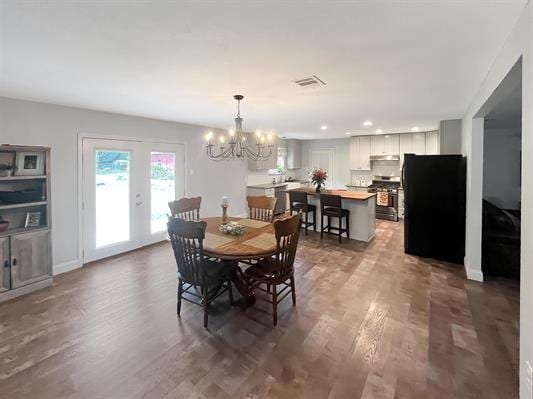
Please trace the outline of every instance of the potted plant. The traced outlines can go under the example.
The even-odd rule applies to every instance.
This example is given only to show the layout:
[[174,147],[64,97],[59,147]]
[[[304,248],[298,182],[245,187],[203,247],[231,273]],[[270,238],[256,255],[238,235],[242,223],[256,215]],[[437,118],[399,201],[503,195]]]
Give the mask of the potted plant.
[[320,168],[319,168],[312,171],[309,176],[310,176],[312,184],[316,185],[316,192],[320,192],[323,185],[325,185],[325,181],[326,181],[328,176],[328,172]]
[[15,169],[15,167],[14,165],[4,164],[0,164],[0,176],[5,177],[10,177],[12,176]]

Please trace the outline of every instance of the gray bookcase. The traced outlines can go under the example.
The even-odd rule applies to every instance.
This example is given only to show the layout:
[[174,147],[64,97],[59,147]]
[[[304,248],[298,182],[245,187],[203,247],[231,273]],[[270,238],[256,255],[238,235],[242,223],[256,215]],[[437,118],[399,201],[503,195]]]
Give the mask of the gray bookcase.
[[[50,149],[46,147],[29,146],[0,145],[0,224],[5,230],[0,232],[0,302],[25,294],[52,284],[51,214],[50,177]],[[4,221],[9,223],[6,230]]]

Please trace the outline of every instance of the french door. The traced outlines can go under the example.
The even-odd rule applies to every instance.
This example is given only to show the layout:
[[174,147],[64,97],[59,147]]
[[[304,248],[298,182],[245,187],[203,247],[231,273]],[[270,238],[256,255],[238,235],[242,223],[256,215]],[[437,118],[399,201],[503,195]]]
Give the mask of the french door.
[[137,141],[86,138],[82,140],[83,242],[83,259],[85,263],[131,250],[165,239],[168,210],[168,202],[184,195],[184,179],[185,159],[184,146],[179,144],[156,143]]

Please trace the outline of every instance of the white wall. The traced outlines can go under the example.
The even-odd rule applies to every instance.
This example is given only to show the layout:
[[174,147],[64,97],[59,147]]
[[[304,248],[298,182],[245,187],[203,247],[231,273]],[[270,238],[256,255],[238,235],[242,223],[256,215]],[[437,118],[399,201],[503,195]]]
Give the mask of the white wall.
[[521,180],[521,130],[514,128],[512,129],[485,129],[483,148],[484,163],[483,170],[483,198],[489,201],[500,208],[520,210],[521,192],[520,188]]
[[533,4],[529,2],[516,26],[492,66],[487,76],[463,118],[463,152],[467,157],[467,217],[465,265],[469,278],[482,278],[481,269],[481,212],[483,153],[483,123],[473,119],[519,58],[523,56],[522,97],[522,241],[521,258],[520,349],[520,398],[525,399],[531,397],[527,391],[525,361],[533,362],[533,290],[533,220]]
[[202,207],[202,215],[218,215],[220,200],[224,194],[230,197],[230,214],[240,214],[246,211],[245,200],[246,162],[232,161],[217,163],[207,159],[204,148],[205,127],[116,114],[4,98],[0,98],[0,143],[50,146],[52,150],[51,154],[52,192],[52,234],[54,270],[61,270],[79,265],[78,242],[78,217],[77,196],[78,174],[77,134],[84,134],[118,136],[126,138],[137,138],[155,140],[169,140],[185,143],[187,150],[187,172],[193,170],[195,174],[187,176],[186,193],[191,196],[198,195],[203,196]]

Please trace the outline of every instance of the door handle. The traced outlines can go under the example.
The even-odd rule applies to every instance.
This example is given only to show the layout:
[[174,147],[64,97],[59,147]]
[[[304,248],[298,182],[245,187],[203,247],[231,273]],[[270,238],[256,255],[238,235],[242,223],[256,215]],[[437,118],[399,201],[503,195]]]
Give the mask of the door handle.
[[12,261],[12,265],[15,266],[16,266],[18,262],[16,258],[13,258]]
[[7,268],[9,267],[9,261],[6,259],[3,264],[4,267]]
[[137,205],[135,206],[140,206],[142,203],[142,201],[134,203]]

